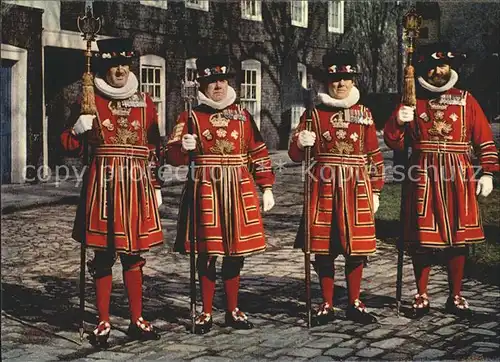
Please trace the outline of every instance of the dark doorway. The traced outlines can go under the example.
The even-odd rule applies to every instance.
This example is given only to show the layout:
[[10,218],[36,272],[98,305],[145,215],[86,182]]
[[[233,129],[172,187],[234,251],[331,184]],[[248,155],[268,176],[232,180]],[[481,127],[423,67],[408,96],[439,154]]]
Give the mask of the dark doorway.
[[60,142],[60,136],[63,130],[73,125],[76,120],[71,117],[72,106],[76,103],[81,92],[81,77],[85,69],[85,63],[84,52],[80,50],[50,47],[45,47],[45,82],[46,108],[48,136],[48,159],[50,167],[67,163],[66,154],[62,149]]
[[1,153],[0,157],[1,161],[1,183],[3,184],[11,182],[11,108],[11,100],[12,68],[3,64],[0,68],[0,143]]

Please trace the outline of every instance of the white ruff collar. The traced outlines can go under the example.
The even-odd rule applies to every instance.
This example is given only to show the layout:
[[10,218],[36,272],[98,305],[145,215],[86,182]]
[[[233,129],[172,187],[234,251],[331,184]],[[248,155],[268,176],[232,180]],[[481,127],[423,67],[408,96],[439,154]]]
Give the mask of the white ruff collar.
[[357,87],[353,86],[349,94],[346,98],[342,99],[336,99],[332,97],[326,93],[318,93],[318,97],[320,101],[324,104],[328,106],[339,108],[344,108],[346,109],[351,107],[357,103],[360,99],[360,95],[359,91]]
[[441,93],[446,91],[452,88],[457,83],[458,79],[458,75],[456,71],[452,69],[451,70],[451,75],[449,81],[444,85],[439,87],[431,84],[426,81],[420,76],[418,79],[419,84],[425,89],[430,91],[433,92]]
[[198,94],[198,100],[200,104],[204,104],[208,106],[217,110],[220,110],[225,108],[234,103],[236,99],[236,95],[235,91],[232,87],[228,85],[227,93],[226,98],[220,101],[221,102],[216,102],[209,98],[203,93],[199,91]]
[[138,81],[135,75],[130,71],[126,85],[122,87],[118,88],[112,86],[107,83],[104,79],[99,77],[95,77],[94,83],[97,89],[104,95],[112,99],[122,100],[127,99],[134,95],[138,89]]

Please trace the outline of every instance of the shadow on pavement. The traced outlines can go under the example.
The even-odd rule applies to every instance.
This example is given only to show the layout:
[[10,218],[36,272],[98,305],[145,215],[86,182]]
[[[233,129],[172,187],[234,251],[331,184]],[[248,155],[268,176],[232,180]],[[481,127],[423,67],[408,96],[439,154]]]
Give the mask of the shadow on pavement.
[[[34,289],[23,285],[2,283],[2,310],[15,317],[33,324],[40,323],[47,324],[51,332],[56,333],[62,331],[77,331],[79,322],[78,289],[75,280],[49,276],[40,276],[35,280],[43,286]],[[304,283],[302,279],[286,277],[273,277],[251,274],[247,275],[243,269],[239,302],[240,308],[251,316],[286,323],[281,319],[294,318],[300,319],[305,317]],[[160,320],[173,324],[186,326],[190,319],[189,312],[189,277],[171,273],[153,277],[144,276],[144,317],[150,321]],[[122,283],[114,282],[112,292],[110,310],[111,318],[120,317],[128,321],[129,315],[128,300]],[[373,294],[364,292],[361,297],[371,309],[391,307],[395,302],[392,297]],[[92,327],[98,321],[94,311],[89,311],[89,307],[95,305],[95,292],[93,286],[89,280],[86,285],[86,305],[85,322]],[[214,305],[215,313],[224,312],[226,307],[222,278],[218,275]],[[334,304],[344,310],[347,303],[347,291],[343,286],[335,285]],[[313,276],[312,289],[313,308],[322,300],[317,278]],[[197,304],[202,305],[197,283]],[[337,283],[343,283],[345,278],[342,274]],[[168,282],[174,276],[178,283]]]

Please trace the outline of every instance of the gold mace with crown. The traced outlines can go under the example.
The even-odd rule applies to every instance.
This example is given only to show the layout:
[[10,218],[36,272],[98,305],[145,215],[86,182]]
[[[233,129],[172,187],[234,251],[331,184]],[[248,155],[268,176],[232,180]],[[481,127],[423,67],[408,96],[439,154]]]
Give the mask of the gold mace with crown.
[[[86,50],[84,54],[86,58],[86,69],[82,77],[82,92],[81,113],[89,115],[97,115],[93,82],[93,76],[91,72],[91,59],[92,55],[91,48],[93,42],[101,27],[101,22],[100,18],[94,18],[92,10],[92,3],[91,1],[86,4],[86,14],[82,17],[77,17],[77,26],[81,33],[83,38],[86,42]],[[79,328],[80,342],[83,342],[85,307],[85,267],[86,255],[85,236],[86,224],[84,223],[83,231],[84,235],[81,243],[80,254],[79,298],[80,299],[79,308]],[[83,137],[83,158],[84,168],[89,164],[88,139],[86,132]],[[84,205],[83,215],[87,214]]]
[[407,44],[406,50],[407,56],[407,64],[404,70],[404,85],[402,99],[402,103],[407,106],[415,106],[416,104],[415,70],[412,64],[412,56],[415,49],[415,42],[419,35],[420,29],[422,22],[422,17],[417,13],[415,8],[413,6],[404,16],[403,20],[404,34]]
[[86,42],[86,50],[84,54],[86,58],[86,69],[82,77],[82,81],[83,85],[82,90],[82,97],[81,110],[82,114],[96,114],[95,97],[93,83],[93,75],[91,72],[91,65],[92,51],[91,53],[92,42],[96,40],[96,36],[101,28],[101,19],[93,17],[92,4],[86,6],[86,14],[82,17],[77,17],[77,26],[82,35],[83,38]]

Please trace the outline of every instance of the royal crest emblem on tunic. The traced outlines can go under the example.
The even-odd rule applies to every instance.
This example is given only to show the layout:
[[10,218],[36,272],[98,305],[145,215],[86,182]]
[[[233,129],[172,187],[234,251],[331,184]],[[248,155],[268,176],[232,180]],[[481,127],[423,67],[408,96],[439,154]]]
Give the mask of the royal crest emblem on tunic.
[[348,128],[349,126],[349,122],[345,121],[343,112],[341,111],[339,111],[339,112],[331,116],[330,121],[332,127],[337,128]]
[[445,122],[447,121],[437,119],[435,120],[434,120],[432,128],[429,129],[428,132],[431,137],[432,140],[441,140],[439,139],[450,140],[454,138],[448,134],[453,130],[453,126]]
[[214,127],[219,128],[223,128],[227,127],[229,123],[229,119],[225,118],[221,113],[215,113],[210,116],[209,121],[212,125]]
[[337,141],[335,145],[330,151],[331,153],[338,154],[344,154],[348,155],[353,153],[354,149],[353,145],[348,142],[344,141]]
[[232,154],[232,151],[233,153],[235,147],[234,144],[229,141],[225,139],[217,139],[215,145],[210,148],[210,152],[214,154],[225,155]]
[[108,104],[108,109],[111,111],[112,115],[118,116],[121,117],[126,117],[130,116],[131,108],[123,107],[122,102],[120,101],[110,101]]
[[138,137],[137,133],[127,129],[122,128],[118,128],[116,134],[116,136],[110,137],[111,142],[115,144],[129,144],[136,145],[138,141]]

